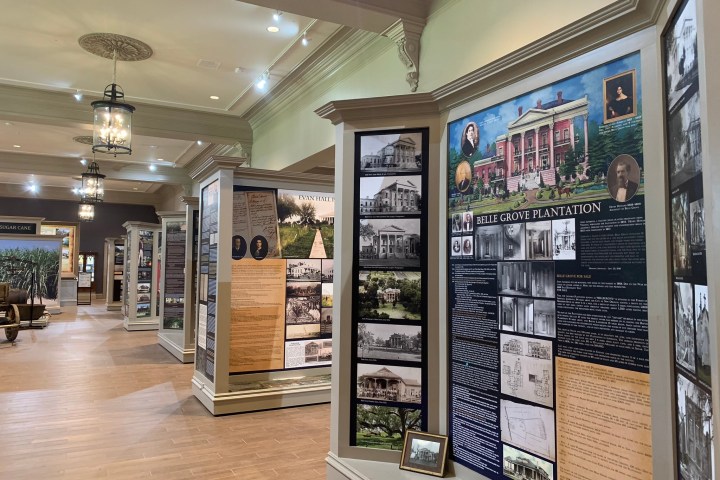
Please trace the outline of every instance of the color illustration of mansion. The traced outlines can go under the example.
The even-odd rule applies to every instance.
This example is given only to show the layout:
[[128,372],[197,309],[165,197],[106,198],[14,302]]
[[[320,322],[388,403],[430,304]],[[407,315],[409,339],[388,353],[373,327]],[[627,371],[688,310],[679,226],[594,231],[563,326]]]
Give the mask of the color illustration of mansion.
[[420,197],[417,186],[412,182],[408,180],[394,180],[394,177],[386,177],[379,192],[372,197],[360,198],[360,214],[392,212],[415,212],[419,211],[419,204]]
[[384,147],[374,154],[369,154],[361,156],[361,169],[365,170],[395,168],[396,169],[410,169],[414,170],[418,169],[418,156],[416,156],[417,146],[415,141],[410,136],[400,136],[397,140],[388,144]]
[[575,133],[574,122],[575,117],[583,117],[584,141],[582,157],[579,161],[586,169],[588,160],[588,101],[587,97],[576,100],[563,99],[562,92],[558,92],[555,100],[544,104],[538,99],[536,106],[523,113],[523,107],[518,108],[518,118],[508,124],[508,132],[495,138],[496,150],[494,156],[474,162],[473,174],[483,186],[488,187],[494,182],[507,180],[507,191],[517,191],[519,186],[529,189],[539,188],[541,177],[545,185],[555,185],[555,171],[565,160],[565,154],[574,148],[579,149],[579,133]]
[[549,474],[530,460],[525,458],[513,458],[509,456],[505,456],[503,464],[503,468],[505,476],[512,479],[521,480],[551,480]]
[[404,379],[387,368],[384,367],[375,372],[358,376],[357,386],[358,390],[357,397],[360,398],[415,403],[420,403],[421,395],[421,383],[413,379]]
[[407,234],[404,229],[391,224],[390,226],[379,229],[376,235],[373,236],[371,245],[363,246],[361,252],[361,258],[390,259],[413,259],[417,258],[421,248],[420,241],[420,236],[417,234]]

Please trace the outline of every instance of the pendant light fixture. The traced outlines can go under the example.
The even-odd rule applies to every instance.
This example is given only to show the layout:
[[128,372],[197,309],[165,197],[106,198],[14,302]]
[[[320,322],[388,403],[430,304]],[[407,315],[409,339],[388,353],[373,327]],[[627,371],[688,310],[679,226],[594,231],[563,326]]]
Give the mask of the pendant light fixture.
[[95,216],[95,203],[87,203],[82,200],[79,204],[78,217],[80,221],[85,222],[90,222],[94,220]]
[[104,199],[104,181],[105,175],[100,174],[98,165],[93,158],[93,162],[88,167],[87,171],[81,175],[82,179],[81,190],[80,192],[81,200],[86,203],[101,203]]

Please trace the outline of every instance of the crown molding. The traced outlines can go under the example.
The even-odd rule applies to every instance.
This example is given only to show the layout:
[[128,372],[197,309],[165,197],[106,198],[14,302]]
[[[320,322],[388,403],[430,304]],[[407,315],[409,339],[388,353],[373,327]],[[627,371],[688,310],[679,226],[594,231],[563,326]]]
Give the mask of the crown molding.
[[156,211],[156,214],[160,219],[172,217],[180,217],[185,218],[186,214],[186,212],[182,211]]
[[293,172],[289,172],[249,168],[237,170],[234,175],[235,179],[251,180],[253,184],[261,181],[284,185],[291,184],[301,184],[311,186],[334,186],[334,175],[322,175]]
[[212,158],[221,158],[225,157],[230,158],[235,158],[241,161],[241,164],[247,161],[247,157],[235,157],[232,155],[228,155],[233,151],[235,147],[230,145],[208,145],[205,149],[184,167],[185,172],[188,174],[189,178],[195,181],[197,173],[207,168],[207,165],[211,163]]
[[438,104],[431,93],[420,93],[395,96],[348,100],[331,101],[316,110],[316,114],[331,121],[335,125],[345,122],[383,118],[436,115],[440,112]]
[[193,181],[200,183],[218,170],[225,169],[235,170],[243,164],[245,163],[246,159],[237,157],[217,156],[210,156],[200,163],[194,165],[193,169],[188,172]]
[[[14,198],[31,199],[40,201],[45,200],[56,200],[69,201],[75,203],[79,202],[78,196],[73,194],[68,188],[63,187],[43,186],[39,195],[35,196],[28,194],[27,189],[25,185],[2,183],[0,186],[0,197],[5,198]],[[104,201],[98,205],[108,204],[156,205],[160,199],[157,194],[153,194],[138,192],[129,192],[113,191],[105,190]]]
[[131,227],[147,229],[160,229],[162,225],[152,223],[137,221],[127,221],[121,226],[127,229]]
[[180,196],[180,201],[184,203],[186,205],[192,207],[198,207],[199,205],[199,197],[195,196]]

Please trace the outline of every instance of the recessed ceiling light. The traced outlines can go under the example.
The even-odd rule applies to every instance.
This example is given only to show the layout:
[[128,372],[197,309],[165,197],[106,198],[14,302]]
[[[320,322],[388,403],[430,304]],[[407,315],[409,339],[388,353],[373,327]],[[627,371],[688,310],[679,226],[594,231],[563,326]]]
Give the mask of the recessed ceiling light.
[[276,26],[268,26],[267,29],[267,31],[271,33],[275,33],[279,32],[279,28]]
[[11,126],[14,125],[10,122],[5,122],[4,124],[7,126]]
[[301,44],[306,47],[309,43],[309,39],[304,35],[301,40]]
[[87,165],[87,160],[85,159],[81,159],[80,162],[83,165]]
[[155,172],[157,170],[157,166],[153,164],[149,165],[149,170],[153,172]]
[[159,162],[163,162],[165,160],[163,158],[159,158],[157,159]]
[[83,95],[82,91],[78,89],[74,95],[73,95],[77,102],[82,101],[83,97]]
[[197,145],[202,146],[203,144],[204,143],[200,140],[197,140]]
[[12,146],[15,148],[21,148],[21,145],[15,144]]
[[212,94],[209,98],[212,100],[219,100],[219,96],[213,95]]
[[138,187],[133,187],[134,192],[135,191],[138,191]]
[[38,191],[38,187],[37,185],[33,183],[34,184],[30,184],[28,188],[31,193],[35,193]]

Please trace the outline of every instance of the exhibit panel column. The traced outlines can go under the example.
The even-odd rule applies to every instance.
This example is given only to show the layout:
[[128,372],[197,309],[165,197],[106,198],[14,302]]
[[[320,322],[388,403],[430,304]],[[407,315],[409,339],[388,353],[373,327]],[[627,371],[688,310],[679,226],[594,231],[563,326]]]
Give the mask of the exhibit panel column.
[[186,204],[185,215],[185,220],[187,227],[185,233],[185,248],[184,317],[183,325],[184,339],[184,350],[191,353],[187,357],[190,362],[194,361],[195,351],[196,316],[198,284],[197,266],[198,260],[199,236],[199,198],[185,196],[180,199]]
[[157,330],[159,326],[159,320],[156,314],[157,310],[157,262],[156,264],[158,235],[160,231],[160,225],[134,221],[129,221],[122,224],[127,231],[126,259],[124,272],[125,276],[124,326],[127,331],[142,330]]
[[120,311],[122,307],[123,276],[123,268],[125,261],[125,240],[121,237],[105,238],[104,250],[105,262],[103,290],[105,294],[105,302],[107,311]]
[[185,339],[184,328],[185,285],[186,233],[187,227],[185,211],[162,211],[156,213],[161,220],[163,244],[162,244],[159,278],[159,323],[158,343],[185,364],[192,361],[194,349],[186,352],[184,343]]

